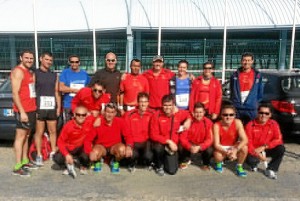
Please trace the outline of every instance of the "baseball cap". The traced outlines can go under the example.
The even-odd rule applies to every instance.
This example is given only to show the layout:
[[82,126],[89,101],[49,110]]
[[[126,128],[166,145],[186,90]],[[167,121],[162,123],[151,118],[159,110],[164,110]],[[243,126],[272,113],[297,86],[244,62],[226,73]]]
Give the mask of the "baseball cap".
[[158,55],[157,55],[153,57],[153,62],[157,61],[158,60],[162,61],[163,63],[164,60],[162,56]]

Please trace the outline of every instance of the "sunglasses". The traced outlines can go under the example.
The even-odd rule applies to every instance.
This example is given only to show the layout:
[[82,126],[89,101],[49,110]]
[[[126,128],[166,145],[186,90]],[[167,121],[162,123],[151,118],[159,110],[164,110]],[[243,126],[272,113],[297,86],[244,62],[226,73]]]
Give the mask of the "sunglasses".
[[214,68],[210,67],[205,67],[202,69],[207,70],[212,70]]
[[81,61],[68,61],[71,63],[79,63]]
[[260,115],[267,115],[267,116],[271,114],[268,112],[259,112]]
[[74,114],[78,117],[86,117],[87,115],[87,113],[82,114],[78,113],[76,113]]
[[93,92],[103,93],[103,90],[101,90],[93,89]]
[[222,116],[227,117],[232,117],[236,115],[233,113],[225,113],[223,114],[222,115]]
[[106,59],[107,62],[115,62],[117,60],[115,59]]

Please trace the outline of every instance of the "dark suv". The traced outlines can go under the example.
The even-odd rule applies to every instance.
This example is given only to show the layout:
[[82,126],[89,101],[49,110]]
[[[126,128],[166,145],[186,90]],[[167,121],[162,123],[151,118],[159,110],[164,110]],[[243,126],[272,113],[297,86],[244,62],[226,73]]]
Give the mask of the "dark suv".
[[277,120],[280,125],[282,132],[286,134],[300,134],[300,73],[294,72],[288,72],[279,71],[275,72],[262,72],[264,87],[264,91],[263,102],[271,103],[274,109],[273,114],[273,118]]
[[[300,73],[296,72],[275,71],[273,72],[261,72],[263,77],[264,91],[262,102],[269,103],[271,104],[274,110],[273,113],[273,118],[277,120],[281,127],[281,131],[285,134],[295,134],[300,135]],[[230,95],[230,84],[229,80],[223,84],[223,101],[228,102]]]

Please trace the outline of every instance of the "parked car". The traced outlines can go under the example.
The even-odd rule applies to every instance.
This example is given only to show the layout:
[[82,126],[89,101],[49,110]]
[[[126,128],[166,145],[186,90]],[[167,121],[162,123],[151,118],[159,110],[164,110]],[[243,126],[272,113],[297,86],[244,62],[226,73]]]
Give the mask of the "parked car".
[[10,79],[6,79],[0,86],[0,139],[12,140],[15,136],[15,122],[14,113],[12,107],[12,95]]
[[[262,72],[262,75],[264,87],[264,93],[263,97],[262,102],[271,104],[273,108],[273,118],[278,121],[282,132],[284,134],[300,135],[300,73],[296,72],[289,72],[277,71],[275,72]],[[229,100],[230,94],[230,85],[229,80],[223,84],[223,100]]]

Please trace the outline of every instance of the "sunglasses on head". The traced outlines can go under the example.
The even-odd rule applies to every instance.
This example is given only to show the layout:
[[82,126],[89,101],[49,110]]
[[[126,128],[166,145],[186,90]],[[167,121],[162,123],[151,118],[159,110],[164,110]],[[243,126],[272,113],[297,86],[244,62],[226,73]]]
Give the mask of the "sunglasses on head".
[[236,115],[233,113],[225,113],[223,114],[222,115],[222,116],[226,117],[230,117],[228,116],[232,117]]
[[115,62],[117,60],[115,59],[106,59],[107,62]]
[[71,63],[79,63],[81,61],[68,61]]
[[267,115],[267,116],[271,114],[268,112],[259,112],[260,115]]
[[76,113],[74,114],[78,117],[86,117],[87,115],[87,113],[82,114],[78,113]]
[[103,93],[103,90],[93,89],[93,92]]

